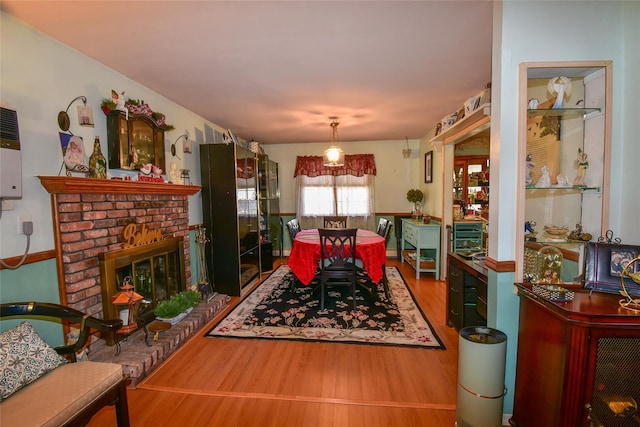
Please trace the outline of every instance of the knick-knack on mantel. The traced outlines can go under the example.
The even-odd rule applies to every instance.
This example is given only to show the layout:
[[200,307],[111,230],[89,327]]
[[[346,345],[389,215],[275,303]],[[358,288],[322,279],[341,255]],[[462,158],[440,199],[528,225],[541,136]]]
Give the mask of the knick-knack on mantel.
[[104,179],[107,177],[106,168],[106,160],[101,151],[100,143],[98,135],[96,136],[94,142],[94,147],[92,155],[90,157],[89,161],[90,177],[95,178],[100,178]]

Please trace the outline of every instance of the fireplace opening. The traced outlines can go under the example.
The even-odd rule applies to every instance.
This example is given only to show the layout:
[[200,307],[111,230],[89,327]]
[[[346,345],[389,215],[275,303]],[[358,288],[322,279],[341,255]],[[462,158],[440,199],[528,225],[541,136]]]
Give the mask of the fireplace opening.
[[112,297],[120,292],[120,288],[127,280],[134,286],[135,292],[143,296],[137,321],[140,327],[154,320],[155,316],[153,311],[157,304],[186,289],[185,266],[185,259],[183,237],[172,237],[156,242],[103,253],[99,255],[100,276],[103,310],[105,319],[115,319],[120,317],[118,309],[112,302]]

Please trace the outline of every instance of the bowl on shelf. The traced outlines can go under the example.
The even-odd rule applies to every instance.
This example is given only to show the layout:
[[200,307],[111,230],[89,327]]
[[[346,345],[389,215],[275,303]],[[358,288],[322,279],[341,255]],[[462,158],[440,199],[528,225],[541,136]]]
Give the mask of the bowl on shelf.
[[567,227],[549,226],[544,226],[544,230],[546,233],[554,238],[565,238],[569,231]]

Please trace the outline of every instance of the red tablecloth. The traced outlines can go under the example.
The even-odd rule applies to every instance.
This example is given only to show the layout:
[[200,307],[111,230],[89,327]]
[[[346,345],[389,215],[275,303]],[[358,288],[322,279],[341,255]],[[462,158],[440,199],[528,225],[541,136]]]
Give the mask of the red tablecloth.
[[[296,276],[303,284],[308,285],[314,277],[316,271],[320,260],[320,242],[318,229],[301,230],[296,236],[288,261],[288,265]],[[382,269],[386,262],[386,246],[385,239],[372,231],[362,229],[358,229],[356,239],[356,257],[361,260],[367,273],[374,283],[379,283],[383,277],[383,273]]]

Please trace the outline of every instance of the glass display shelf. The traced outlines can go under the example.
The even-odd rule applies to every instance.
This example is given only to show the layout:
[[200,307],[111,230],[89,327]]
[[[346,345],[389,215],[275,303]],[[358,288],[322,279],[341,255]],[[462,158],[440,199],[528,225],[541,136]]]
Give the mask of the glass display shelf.
[[599,108],[563,108],[561,109],[528,109],[527,112],[528,116],[553,116],[562,117],[581,116],[579,115],[585,116],[591,113],[599,112],[602,110]]

